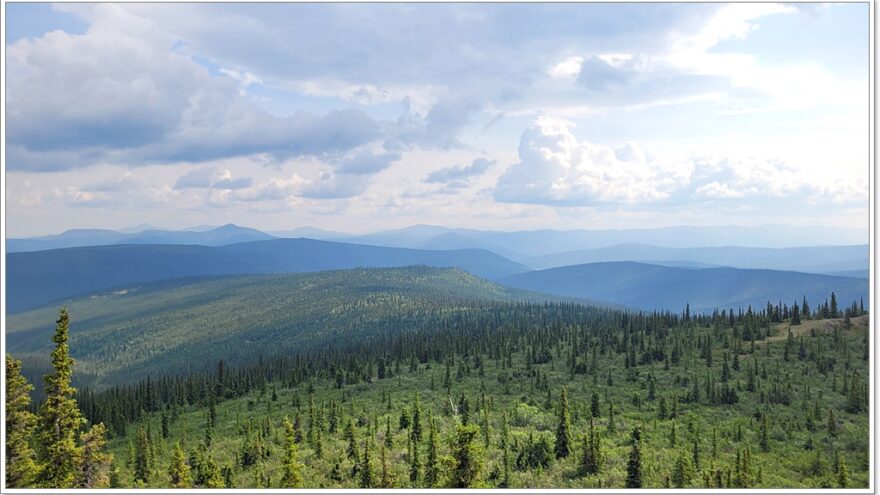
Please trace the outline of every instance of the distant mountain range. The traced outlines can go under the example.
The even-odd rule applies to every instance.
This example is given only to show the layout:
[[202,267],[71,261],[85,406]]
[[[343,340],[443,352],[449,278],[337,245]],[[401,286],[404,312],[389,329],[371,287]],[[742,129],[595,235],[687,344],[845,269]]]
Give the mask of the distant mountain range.
[[183,230],[179,231],[151,229],[141,230],[129,229],[125,232],[109,230],[93,229],[69,230],[61,234],[23,239],[7,239],[6,246],[8,253],[37,251],[62,248],[122,244],[170,244],[216,246],[252,241],[273,239],[275,237],[255,229],[241,227],[231,224],[200,230]]
[[359,244],[439,250],[460,249],[486,249],[521,263],[545,257],[624,244],[635,243],[663,248],[721,247],[729,246],[775,248],[823,245],[843,246],[862,245],[868,243],[868,232],[858,229],[779,226],[748,227],[728,226],[672,227],[652,229],[592,230],[540,230],[508,232],[450,228],[426,225],[420,225],[362,235],[355,235],[309,227],[267,233],[230,224],[221,227],[199,226],[177,231],[157,229],[144,225],[123,232],[108,230],[73,230],[57,235],[23,239],[7,239],[7,252],[15,252],[83,246],[129,243],[195,244],[215,246],[277,237],[286,238],[302,237]]
[[770,270],[751,270],[731,268],[682,268],[631,262],[603,262],[553,268],[514,275],[498,280],[504,285],[527,290],[572,297],[607,301],[621,305],[644,310],[665,309],[678,312],[688,304],[693,312],[706,312],[716,309],[744,308],[750,305],[755,308],[764,307],[768,301],[790,304],[806,296],[808,302],[814,305],[825,300],[833,290],[843,306],[861,298],[868,305],[868,283],[866,279]]
[[175,245],[108,245],[13,253],[7,254],[7,311],[14,313],[74,296],[124,288],[134,284],[180,277],[259,273],[281,273],[308,272],[359,267],[395,267],[420,264],[438,267],[456,267],[487,279],[496,279],[529,270],[528,268],[486,250],[474,249],[436,251],[361,245],[304,239],[273,239],[221,246]]
[[864,244],[868,242],[868,230],[837,228],[826,228],[783,226],[742,227],[738,226],[687,226],[650,229],[594,230],[540,230],[509,232],[456,229],[424,225],[418,225],[402,229],[386,231],[365,235],[336,238],[337,241],[427,249],[484,248],[524,264],[533,258],[576,250],[593,249],[629,243],[638,243],[670,248],[713,247],[734,246],[779,248],[784,247],[813,246],[818,243],[830,245],[849,245]]
[[735,246],[688,248],[668,248],[636,243],[630,243],[594,249],[572,251],[542,256],[524,260],[524,264],[536,269],[610,261],[634,261],[658,264],[683,263],[696,267],[725,266],[737,268],[758,268],[831,274],[838,272],[858,273],[862,270],[867,274],[870,253],[868,245],[795,247],[789,248],[759,248]]

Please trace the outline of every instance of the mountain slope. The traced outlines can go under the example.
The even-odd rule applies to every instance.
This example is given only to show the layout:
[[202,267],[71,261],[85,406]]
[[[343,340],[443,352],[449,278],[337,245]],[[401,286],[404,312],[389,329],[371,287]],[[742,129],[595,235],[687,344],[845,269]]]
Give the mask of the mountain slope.
[[[77,360],[78,374],[88,382],[126,381],[176,370],[212,366],[220,359],[238,363],[340,338],[365,337],[374,332],[399,331],[429,323],[441,313],[466,311],[496,301],[549,300],[555,297],[506,288],[459,270],[419,266],[402,268],[362,269],[286,275],[254,275],[166,281],[138,286],[125,293],[112,293],[75,299],[66,304],[71,317],[71,353]],[[58,307],[51,305],[7,318],[7,350],[29,362],[32,369],[40,366],[49,352]]]
[[869,264],[869,245],[837,246],[819,246],[784,248],[760,248],[733,246],[689,248],[669,248],[636,243],[628,243],[601,248],[558,253],[524,260],[524,264],[539,269],[590,263],[613,261],[631,261],[652,263],[672,261],[739,268],[754,268],[801,271],[815,273],[867,269]]
[[129,285],[179,277],[241,274],[306,272],[359,267],[389,267],[422,264],[438,267],[457,267],[485,278],[494,279],[529,270],[528,268],[484,250],[431,251],[358,245],[306,239],[275,239],[214,247],[187,245],[118,245],[83,247],[22,253],[7,254],[7,311],[13,313],[36,307],[76,295],[125,288]]
[[868,304],[868,281],[864,279],[768,270],[748,270],[729,268],[688,269],[631,262],[606,262],[554,268],[524,273],[501,279],[500,283],[517,288],[560,295],[607,301],[644,310],[664,309],[679,312],[689,303],[692,311],[707,311],[751,306],[756,308],[765,306],[768,301],[791,304],[805,296],[811,305],[823,302],[834,290],[842,306],[862,297]]

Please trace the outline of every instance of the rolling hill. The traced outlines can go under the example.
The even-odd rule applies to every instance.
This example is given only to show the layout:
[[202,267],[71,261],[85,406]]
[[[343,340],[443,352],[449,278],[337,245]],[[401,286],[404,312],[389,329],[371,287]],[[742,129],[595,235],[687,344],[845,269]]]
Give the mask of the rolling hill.
[[[215,365],[219,358],[231,363],[255,361],[259,356],[273,356],[327,341],[365,337],[373,333],[435,325],[439,316],[465,312],[499,301],[552,300],[559,298],[499,286],[459,270],[417,266],[404,268],[362,269],[286,275],[254,275],[172,280],[137,286],[126,292],[113,292],[70,300],[66,304],[72,320],[70,341],[71,351],[77,362],[77,374],[84,383],[105,384],[161,375],[171,370],[188,371]],[[32,375],[37,377],[49,354],[58,307],[51,305],[7,318],[7,351],[24,360]]]
[[642,310],[666,309],[678,312],[689,303],[692,311],[699,312],[733,308],[764,307],[768,301],[791,304],[805,296],[810,304],[822,302],[834,291],[843,305],[862,298],[868,303],[868,283],[865,279],[769,270],[750,270],[730,268],[683,268],[631,262],[605,262],[553,268],[519,274],[501,279],[500,283],[513,287],[545,293],[607,301]]
[[127,232],[97,229],[88,229],[68,230],[61,234],[23,239],[7,239],[6,245],[8,253],[37,251],[75,247],[94,246],[117,244],[172,244],[218,246],[243,242],[272,239],[275,237],[254,229],[228,224],[203,230],[198,229],[188,230],[132,229]]
[[359,267],[389,267],[422,264],[438,267],[457,267],[484,278],[495,279],[526,271],[526,267],[484,250],[461,250],[433,251],[358,245],[306,239],[275,239],[213,247],[193,245],[117,245],[85,247],[7,254],[7,311],[13,313],[37,307],[77,295],[126,288],[130,285],[179,277],[244,274],[308,272]]
[[541,269],[579,264],[613,261],[631,261],[662,264],[656,262],[687,262],[697,265],[726,266],[736,268],[755,268],[829,274],[842,271],[867,270],[869,265],[869,245],[835,246],[820,246],[781,248],[760,248],[735,246],[688,248],[669,248],[636,243],[629,243],[594,249],[578,250],[548,255],[524,260],[524,264],[536,269]]

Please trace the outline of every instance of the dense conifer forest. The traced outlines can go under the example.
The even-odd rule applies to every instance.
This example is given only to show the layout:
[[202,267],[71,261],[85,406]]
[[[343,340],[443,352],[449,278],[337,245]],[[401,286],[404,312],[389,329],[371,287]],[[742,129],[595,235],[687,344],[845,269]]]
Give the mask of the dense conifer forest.
[[869,471],[869,344],[867,312],[859,301],[842,304],[832,295],[823,303],[802,301],[704,314],[642,313],[566,302],[499,302],[451,306],[423,314],[425,321],[274,355],[269,347],[249,364],[210,363],[206,372],[153,376],[125,385],[73,391],[69,382],[75,367],[67,352],[67,312],[62,312],[54,333],[53,372],[45,379],[45,400],[31,404],[19,363],[7,355],[7,486],[162,487],[657,487],[867,487]]

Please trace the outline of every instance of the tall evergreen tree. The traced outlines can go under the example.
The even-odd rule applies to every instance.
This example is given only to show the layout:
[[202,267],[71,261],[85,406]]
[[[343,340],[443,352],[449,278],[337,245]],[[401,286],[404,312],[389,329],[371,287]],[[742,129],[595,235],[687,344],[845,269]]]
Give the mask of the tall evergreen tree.
[[421,441],[422,437],[421,415],[421,411],[418,391],[415,392],[413,411],[411,421],[410,436],[416,441]]
[[74,362],[69,353],[68,339],[69,327],[69,316],[66,309],[61,309],[59,318],[56,322],[56,329],[52,339],[55,347],[52,353],[52,362],[53,372],[44,377],[46,398],[41,408],[39,420],[38,435],[41,447],[38,453],[38,461],[42,467],[37,485],[46,488],[74,488],[77,480],[77,469],[80,463],[82,452],[76,441],[77,434],[85,422],[78,408],[75,397],[76,390],[71,386],[71,380]]
[[453,488],[468,488],[473,486],[478,480],[483,463],[481,449],[474,441],[479,431],[475,425],[460,425],[456,427],[456,438],[453,447],[453,456],[455,463],[451,483]]
[[364,441],[363,458],[360,468],[360,475],[359,482],[361,488],[371,488],[373,485],[373,479],[370,452],[370,442]]
[[695,474],[692,462],[691,457],[684,452],[680,452],[675,464],[671,477],[672,482],[676,488],[683,488],[688,485]]
[[626,488],[642,488],[642,482],[641,449],[641,430],[637,427],[633,429],[631,436],[632,445],[627,464]]
[[286,416],[283,421],[283,425],[285,429],[284,446],[284,452],[282,486],[286,488],[301,488],[303,483],[302,474],[302,466],[298,458],[298,452],[293,425]]
[[381,469],[380,488],[392,488],[394,485],[394,479],[388,464],[386,449],[383,443],[380,448],[380,461]]
[[135,482],[139,481],[144,483],[148,483],[151,467],[151,446],[144,425],[140,424],[137,431],[135,447],[135,457],[133,470]]
[[173,457],[168,472],[171,482],[173,488],[192,488],[191,470],[183,451],[179,442],[177,442],[174,448]]
[[6,354],[6,390],[5,401],[6,450],[5,454],[6,468],[6,486],[10,488],[21,488],[33,486],[38,474],[38,466],[35,460],[35,453],[30,444],[30,439],[36,425],[37,418],[29,411],[30,399],[30,392],[33,388],[21,374],[21,361],[13,359],[12,355]]
[[409,476],[410,482],[416,485],[420,476],[421,463],[418,450],[419,444],[411,439],[410,439],[408,443],[407,459],[410,466]]
[[436,485],[439,481],[439,458],[437,440],[437,434],[433,416],[429,417],[429,429],[428,444],[425,469],[425,486],[430,488]]
[[560,397],[559,416],[556,434],[555,449],[556,458],[564,458],[569,455],[571,448],[571,429],[569,408],[567,392],[564,386],[561,391]]

